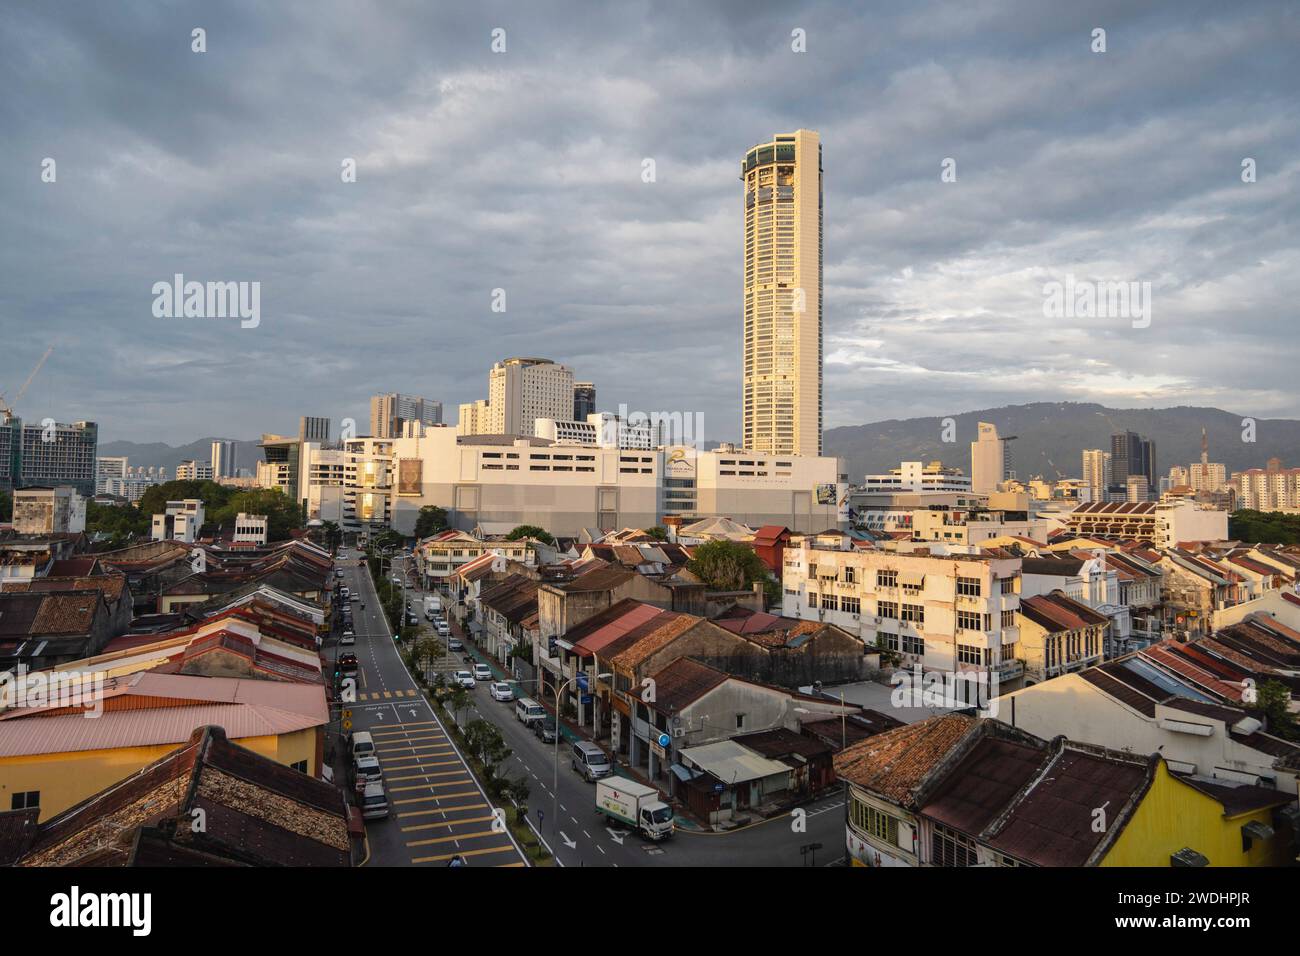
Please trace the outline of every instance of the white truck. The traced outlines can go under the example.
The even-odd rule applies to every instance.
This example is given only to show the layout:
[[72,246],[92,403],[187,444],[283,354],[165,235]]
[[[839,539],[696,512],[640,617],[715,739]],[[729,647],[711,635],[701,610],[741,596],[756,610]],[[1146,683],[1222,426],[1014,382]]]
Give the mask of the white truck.
[[674,834],[673,810],[660,799],[660,793],[654,788],[629,779],[615,776],[596,781],[595,805],[597,814],[618,822],[635,829],[648,839],[655,841],[665,840]]
[[426,619],[431,621],[442,611],[442,605],[440,597],[436,596],[426,596],[424,600],[424,611]]

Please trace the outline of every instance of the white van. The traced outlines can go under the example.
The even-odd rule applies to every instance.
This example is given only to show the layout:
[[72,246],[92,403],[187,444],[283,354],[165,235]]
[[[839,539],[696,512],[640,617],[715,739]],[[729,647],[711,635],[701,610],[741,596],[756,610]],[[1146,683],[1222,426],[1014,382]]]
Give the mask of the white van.
[[604,777],[610,776],[613,772],[613,768],[608,756],[600,747],[589,741],[579,740],[573,746],[572,768],[582,776],[587,782],[593,782]]
[[542,719],[546,716],[546,710],[537,702],[530,698],[520,698],[516,703],[515,713],[517,720],[527,725]]
[[359,757],[366,756],[376,756],[376,750],[372,735],[368,732],[362,731],[353,731],[350,737],[351,754],[354,761]]

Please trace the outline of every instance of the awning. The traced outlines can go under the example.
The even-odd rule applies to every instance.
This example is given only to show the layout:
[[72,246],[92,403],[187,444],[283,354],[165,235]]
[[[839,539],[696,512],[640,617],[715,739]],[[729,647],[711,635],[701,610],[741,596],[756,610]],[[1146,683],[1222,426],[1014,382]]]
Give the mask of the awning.
[[898,573],[898,581],[901,586],[915,587],[918,588],[922,587],[924,582],[924,572],[910,571],[905,570]]
[[732,785],[779,775],[789,775],[790,769],[787,765],[770,759],[733,741],[728,740],[683,750],[679,753],[681,757],[697,767]]
[[680,781],[687,782],[696,777],[702,775],[699,771],[695,771],[682,765],[674,762],[670,767],[670,770]]

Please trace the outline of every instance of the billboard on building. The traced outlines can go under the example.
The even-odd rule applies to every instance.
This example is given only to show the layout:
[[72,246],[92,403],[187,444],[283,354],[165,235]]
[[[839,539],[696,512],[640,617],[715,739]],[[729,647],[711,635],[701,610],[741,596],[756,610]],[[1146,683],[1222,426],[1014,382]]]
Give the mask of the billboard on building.
[[398,460],[398,480],[397,495],[402,496],[419,496],[422,492],[422,474],[423,458],[403,458]]

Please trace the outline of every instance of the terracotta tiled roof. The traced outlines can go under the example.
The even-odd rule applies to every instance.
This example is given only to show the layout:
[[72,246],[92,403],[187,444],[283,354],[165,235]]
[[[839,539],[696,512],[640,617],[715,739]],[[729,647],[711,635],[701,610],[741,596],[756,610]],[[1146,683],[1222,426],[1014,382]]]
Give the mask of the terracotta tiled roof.
[[631,669],[681,636],[698,625],[708,623],[701,617],[683,613],[666,611],[649,622],[645,633],[636,636],[636,631],[630,632],[621,640],[628,641],[627,645],[608,658],[613,666]]
[[840,778],[902,805],[910,805],[913,789],[923,782],[934,769],[976,726],[976,718],[967,715],[954,713],[930,718],[866,739],[843,750],[835,758],[835,770]]
[[728,676],[725,672],[688,658],[680,658],[652,675],[655,685],[655,710],[661,713],[675,713],[690,705],[727,680]]

